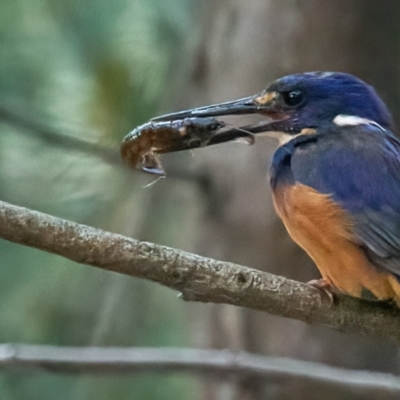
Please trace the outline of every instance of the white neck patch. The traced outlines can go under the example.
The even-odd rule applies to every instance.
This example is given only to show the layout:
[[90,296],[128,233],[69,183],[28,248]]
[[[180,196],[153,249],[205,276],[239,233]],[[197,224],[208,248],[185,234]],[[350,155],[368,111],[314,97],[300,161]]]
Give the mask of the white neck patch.
[[385,130],[384,128],[374,121],[356,116],[340,114],[333,119],[334,124],[338,125],[339,126],[349,126],[368,125],[372,125],[377,127],[383,131]]

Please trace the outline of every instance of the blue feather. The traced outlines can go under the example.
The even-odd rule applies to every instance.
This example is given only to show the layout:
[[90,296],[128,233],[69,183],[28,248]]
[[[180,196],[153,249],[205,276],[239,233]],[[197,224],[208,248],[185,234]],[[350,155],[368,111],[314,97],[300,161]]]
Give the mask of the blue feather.
[[327,194],[349,213],[354,223],[354,232],[360,245],[366,249],[368,256],[376,266],[386,269],[399,276],[400,272],[400,142],[388,131],[383,131],[373,125],[364,125],[340,127],[330,124],[318,129],[315,136],[299,136],[278,149],[273,159],[271,182],[273,188],[282,185],[300,183],[311,187],[321,193]]

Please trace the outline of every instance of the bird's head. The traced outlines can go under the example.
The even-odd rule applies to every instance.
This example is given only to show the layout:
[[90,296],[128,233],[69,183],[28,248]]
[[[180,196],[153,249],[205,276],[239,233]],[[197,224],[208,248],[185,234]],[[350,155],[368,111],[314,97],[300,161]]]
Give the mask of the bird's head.
[[275,81],[267,89],[256,95],[230,102],[192,109],[160,117],[154,120],[162,120],[179,119],[189,117],[214,117],[226,115],[251,114],[256,113],[269,117],[270,121],[263,124],[263,132],[271,130],[283,132],[289,134],[296,134],[305,129],[310,128],[315,129],[328,122],[332,122],[338,115],[350,116],[373,121],[386,129],[393,130],[392,118],[387,108],[374,89],[366,83],[350,74],[333,72],[310,72],[286,76]]

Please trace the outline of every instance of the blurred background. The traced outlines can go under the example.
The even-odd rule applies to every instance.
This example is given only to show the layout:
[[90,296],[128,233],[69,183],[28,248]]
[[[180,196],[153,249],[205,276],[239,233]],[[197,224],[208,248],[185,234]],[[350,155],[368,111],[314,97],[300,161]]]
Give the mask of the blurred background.
[[[233,144],[162,156],[168,176],[148,187],[155,178],[123,167],[118,155],[121,138],[136,126],[161,113],[248,96],[262,90],[271,81],[286,74],[314,70],[350,71],[376,87],[399,121],[400,97],[400,3],[396,0],[377,1],[257,0],[0,0],[0,199],[108,230],[211,257],[238,263],[302,281],[318,278],[318,272],[303,252],[291,242],[272,208],[266,176],[270,158],[276,144],[272,139],[259,139],[255,146]],[[341,367],[400,373],[399,351],[393,343],[332,330],[230,306],[183,303],[174,292],[153,284],[84,266],[39,251],[0,241],[0,342],[86,346],[168,346],[241,350],[320,362]],[[306,385],[300,381],[256,382],[250,379],[214,380],[183,374],[137,374],[104,376],[68,375],[14,369],[0,371],[0,399],[119,399],[208,399],[366,399],[354,393]]]

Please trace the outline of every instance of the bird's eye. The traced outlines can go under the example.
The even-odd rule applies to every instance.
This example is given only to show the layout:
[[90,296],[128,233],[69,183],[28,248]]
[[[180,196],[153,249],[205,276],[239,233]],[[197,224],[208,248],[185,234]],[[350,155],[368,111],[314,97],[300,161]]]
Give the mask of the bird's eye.
[[304,95],[302,91],[298,90],[293,90],[291,91],[283,92],[282,95],[284,102],[289,106],[295,106],[299,104],[303,101],[304,97]]

